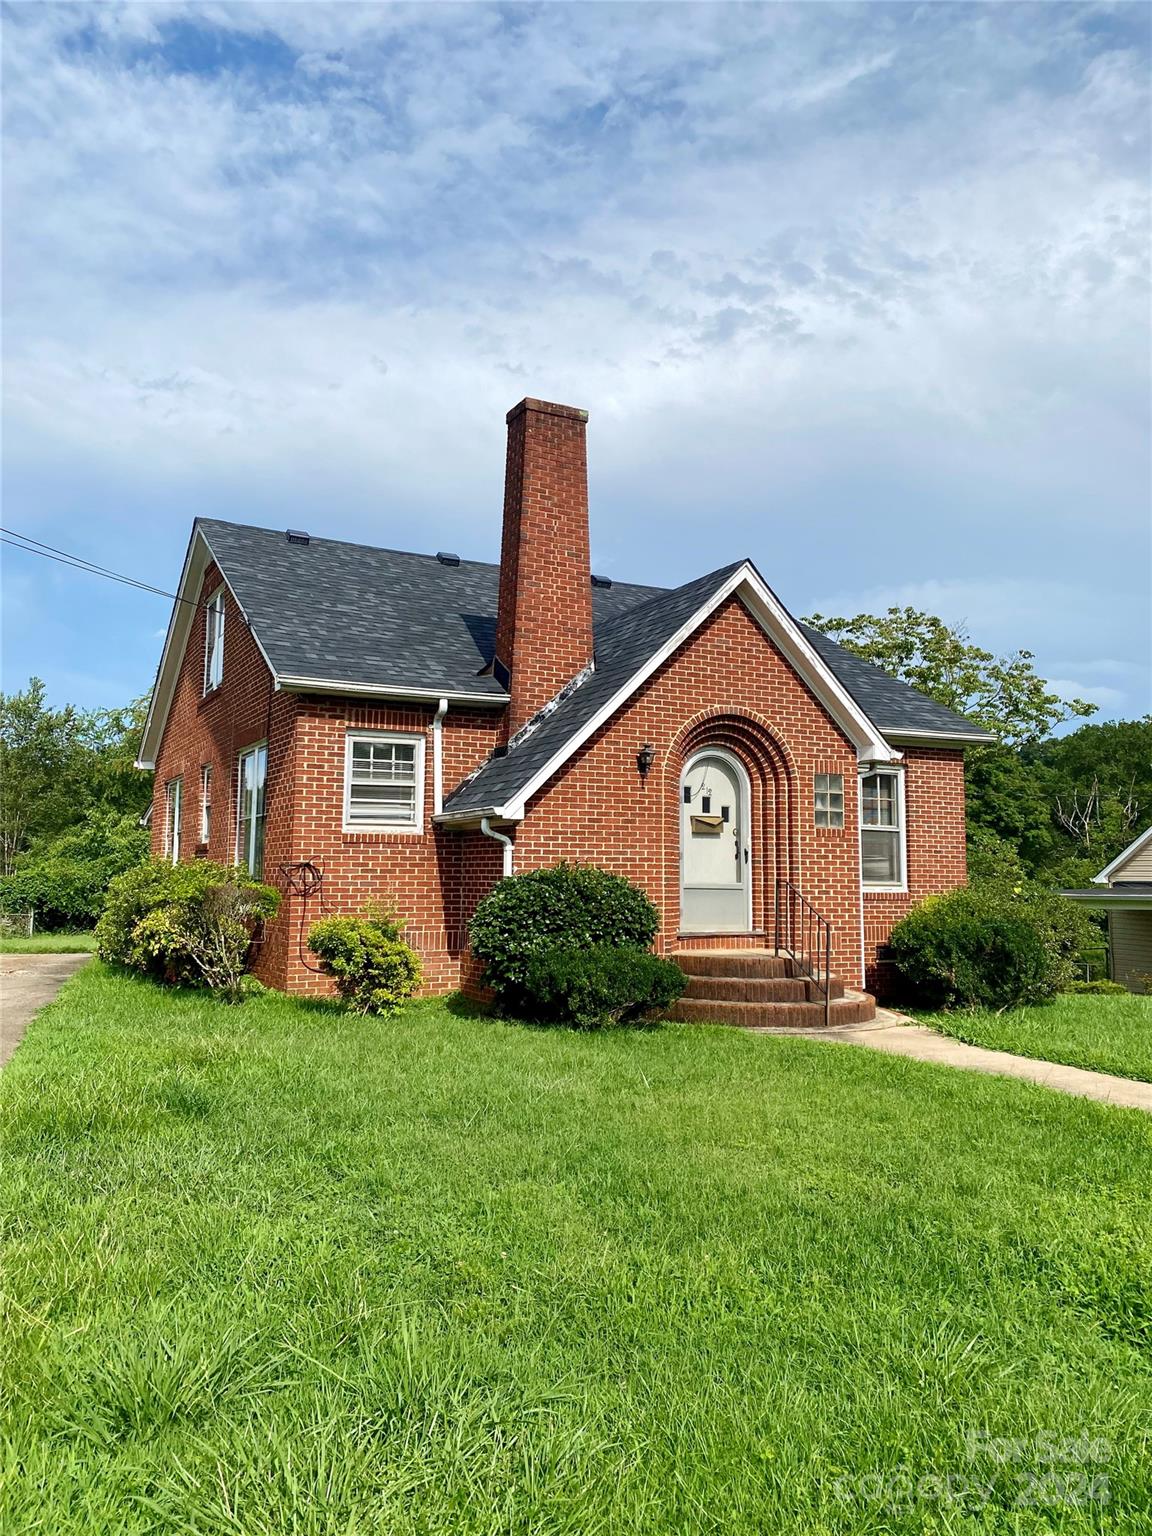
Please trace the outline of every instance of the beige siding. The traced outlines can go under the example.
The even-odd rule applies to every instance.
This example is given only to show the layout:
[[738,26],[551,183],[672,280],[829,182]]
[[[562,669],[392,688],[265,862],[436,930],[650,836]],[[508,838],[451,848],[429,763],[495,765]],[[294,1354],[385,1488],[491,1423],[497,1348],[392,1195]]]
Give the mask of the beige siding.
[[1152,881],[1152,842],[1148,842],[1122,865],[1113,871],[1109,883],[1141,881]]
[[1152,976],[1152,911],[1119,910],[1109,913],[1112,972],[1113,978],[1134,992],[1144,993],[1150,990],[1143,978]]

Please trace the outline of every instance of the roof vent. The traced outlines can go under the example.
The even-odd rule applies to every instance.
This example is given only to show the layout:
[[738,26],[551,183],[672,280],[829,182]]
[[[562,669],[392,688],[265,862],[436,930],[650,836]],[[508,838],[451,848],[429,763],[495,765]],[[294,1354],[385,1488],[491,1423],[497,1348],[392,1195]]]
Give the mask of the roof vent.
[[458,554],[449,552],[439,551],[436,556],[437,560],[442,564],[448,566],[459,566],[461,562]]
[[299,530],[289,529],[286,532],[286,539],[289,544],[302,545],[306,546],[310,544],[310,536],[307,532]]
[[591,583],[593,587],[607,589],[612,587],[613,583],[611,578],[593,574],[591,577]]

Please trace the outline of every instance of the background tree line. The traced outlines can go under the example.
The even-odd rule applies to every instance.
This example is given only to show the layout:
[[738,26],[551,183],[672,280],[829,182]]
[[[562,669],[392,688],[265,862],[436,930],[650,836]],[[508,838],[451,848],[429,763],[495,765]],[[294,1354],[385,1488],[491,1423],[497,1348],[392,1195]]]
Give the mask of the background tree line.
[[[815,615],[807,621],[849,649],[997,735],[997,745],[970,749],[966,755],[970,869],[973,877],[1029,878],[1050,888],[1083,885],[1152,821],[1152,715],[1133,721],[1083,725],[1062,737],[1051,734],[1060,726],[1095,713],[1092,704],[1059,698],[1037,674],[1029,651],[998,657],[972,643],[964,630],[913,608],[891,608],[885,614],[838,618]],[[52,709],[46,702],[44,684],[34,677],[22,692],[0,696],[0,909],[36,911],[38,926],[89,925],[99,913],[108,879],[147,857],[151,837],[139,823],[151,800],[151,776],[134,766],[148,700],[109,710]]]

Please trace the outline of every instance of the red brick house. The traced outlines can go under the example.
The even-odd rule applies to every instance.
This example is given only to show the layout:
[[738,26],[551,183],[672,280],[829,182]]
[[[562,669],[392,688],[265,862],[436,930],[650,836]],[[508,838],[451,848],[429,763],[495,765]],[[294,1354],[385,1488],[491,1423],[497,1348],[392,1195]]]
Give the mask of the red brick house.
[[851,987],[882,984],[882,950],[893,923],[917,899],[965,880],[963,748],[990,738],[967,721],[853,656],[791,616],[751,562],[741,559],[672,590],[613,582],[590,573],[584,411],[527,399],[510,413],[500,566],[375,548],[208,519],[194,525],[143,738],[140,766],[155,769],[154,848],[159,855],[243,861],[286,894],[261,948],[256,971],[270,985],[304,993],[327,990],[304,939],[320,911],[353,911],[382,898],[400,909],[434,992],[475,983],[465,932],[473,907],[502,875],[571,860],[593,862],[642,883],[660,910],[662,952],[730,952],[685,968],[731,978],[724,986],[694,983],[684,1016],[737,1017],[737,1005],[813,998],[812,982],[761,952],[794,949],[807,961],[831,942],[831,970]]

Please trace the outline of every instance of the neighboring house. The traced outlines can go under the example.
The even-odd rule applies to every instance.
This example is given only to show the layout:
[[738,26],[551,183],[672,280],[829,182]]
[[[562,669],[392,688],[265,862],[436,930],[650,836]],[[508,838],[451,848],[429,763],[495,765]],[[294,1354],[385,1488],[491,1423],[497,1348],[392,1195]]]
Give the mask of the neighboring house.
[[157,854],[242,861],[286,892],[256,964],[262,980],[293,991],[325,991],[303,940],[320,911],[350,912],[384,899],[401,912],[434,992],[476,983],[465,940],[470,913],[502,875],[572,860],[592,862],[640,882],[661,912],[660,950],[773,947],[777,915],[796,890],[832,925],[833,969],[851,985],[882,982],[879,960],[893,924],[919,898],[965,881],[963,750],[988,734],[794,620],[750,560],[732,561],[673,590],[615,582],[590,573],[584,411],[527,399],[510,413],[500,566],[382,549],[202,518],[195,522],[153,695],[139,761],[155,771],[154,841]]
[[1094,889],[1063,892],[1072,900],[1106,912],[1109,938],[1109,972],[1113,979],[1135,993],[1152,992],[1152,829],[1151,825],[1094,878]]

